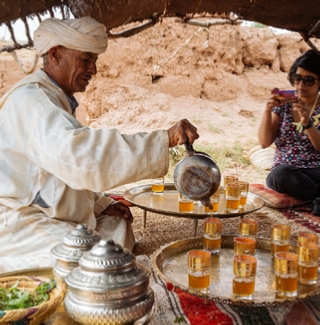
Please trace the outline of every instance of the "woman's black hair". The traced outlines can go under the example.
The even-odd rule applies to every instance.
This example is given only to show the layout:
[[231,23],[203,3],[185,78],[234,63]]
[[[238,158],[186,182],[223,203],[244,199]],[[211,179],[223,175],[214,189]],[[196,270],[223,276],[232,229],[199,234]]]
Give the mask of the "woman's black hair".
[[302,68],[315,74],[320,78],[320,51],[314,49],[310,49],[297,58],[291,67],[289,72],[288,75],[288,79],[292,85],[293,86],[294,85],[291,79],[292,74],[296,73],[298,67]]

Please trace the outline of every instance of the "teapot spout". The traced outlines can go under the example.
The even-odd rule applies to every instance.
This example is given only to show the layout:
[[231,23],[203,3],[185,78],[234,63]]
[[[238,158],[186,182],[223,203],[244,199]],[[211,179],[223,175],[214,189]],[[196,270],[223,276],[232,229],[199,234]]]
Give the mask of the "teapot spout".
[[213,207],[211,203],[210,198],[205,199],[201,200],[202,205],[207,206],[205,207],[209,207],[210,210],[213,210]]

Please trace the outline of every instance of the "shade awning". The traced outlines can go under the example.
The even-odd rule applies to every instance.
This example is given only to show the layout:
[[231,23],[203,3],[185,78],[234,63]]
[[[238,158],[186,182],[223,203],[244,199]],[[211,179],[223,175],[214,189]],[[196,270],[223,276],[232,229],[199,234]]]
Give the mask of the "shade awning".
[[307,38],[315,37],[320,39],[320,9],[319,0],[309,0],[307,3],[300,0],[280,0],[276,1],[254,0],[164,0],[94,0],[2,0],[0,3],[0,24],[12,22],[18,19],[38,15],[46,11],[53,12],[53,8],[61,8],[64,13],[69,10],[76,17],[90,16],[96,19],[105,25],[108,30],[130,23],[150,19],[157,21],[163,17],[173,17],[192,18],[194,14],[221,17],[229,17],[231,12],[241,19],[258,22],[266,25],[289,30],[299,32]]

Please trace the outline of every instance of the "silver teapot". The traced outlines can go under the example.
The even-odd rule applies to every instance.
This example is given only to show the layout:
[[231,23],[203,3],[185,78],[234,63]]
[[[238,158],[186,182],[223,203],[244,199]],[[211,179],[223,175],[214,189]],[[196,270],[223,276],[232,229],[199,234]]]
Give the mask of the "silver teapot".
[[84,253],[79,261],[79,266],[75,268],[66,276],[65,280],[68,286],[68,291],[64,301],[64,307],[69,316],[77,322],[87,325],[92,324],[131,324],[146,316],[153,309],[155,302],[154,292],[149,286],[149,281],[150,271],[146,268],[135,261],[135,255],[112,241],[100,240],[101,241],[89,251]]
[[53,266],[53,271],[57,284],[64,284],[64,278],[73,268],[78,266],[78,262],[80,258],[84,252],[89,250],[96,244],[100,241],[101,237],[99,233],[95,231],[90,228],[85,224],[79,224],[74,229],[64,236],[62,243],[55,246],[51,249],[51,258]]
[[209,155],[203,152],[195,151],[192,145],[187,142],[185,145],[186,151],[186,157],[179,162],[175,168],[173,177],[175,186],[178,192],[196,201],[200,200],[204,206],[210,206],[210,198],[216,191],[219,188],[221,179],[221,174],[217,164],[213,161]]

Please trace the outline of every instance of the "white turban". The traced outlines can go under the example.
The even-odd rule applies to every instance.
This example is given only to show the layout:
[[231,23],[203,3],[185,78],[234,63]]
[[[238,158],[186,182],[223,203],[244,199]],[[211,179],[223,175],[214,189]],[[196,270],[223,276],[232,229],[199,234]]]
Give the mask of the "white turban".
[[105,26],[94,19],[90,17],[82,17],[84,18],[62,20],[55,18],[49,18],[42,21],[38,29],[34,31],[34,44],[37,54],[41,56],[49,51],[52,47],[60,45],[70,49],[79,50],[85,52],[89,52],[99,54],[105,52],[108,40]]

